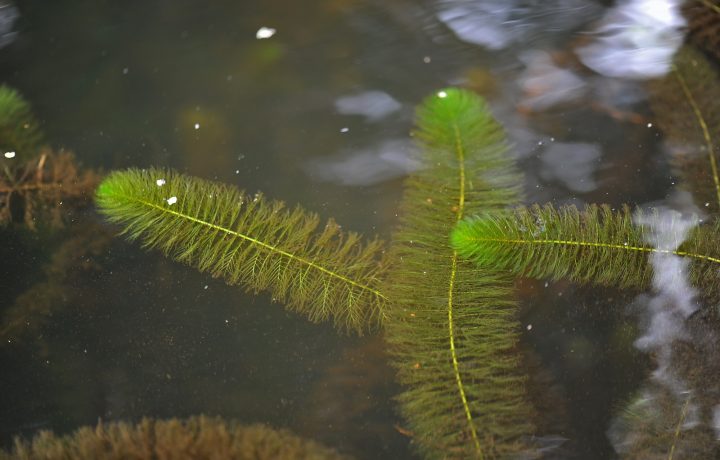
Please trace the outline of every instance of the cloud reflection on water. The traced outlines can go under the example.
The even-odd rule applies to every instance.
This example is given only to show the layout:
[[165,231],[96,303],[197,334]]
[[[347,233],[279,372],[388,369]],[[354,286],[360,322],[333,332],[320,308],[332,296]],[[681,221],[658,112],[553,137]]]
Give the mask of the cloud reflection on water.
[[597,72],[606,76],[639,79],[658,77],[669,72],[673,55],[682,44],[686,22],[680,12],[680,0],[625,0],[609,10],[596,31],[597,37],[592,43],[577,50],[580,58],[584,64]]
[[555,142],[549,144],[541,156],[542,166],[540,176],[545,180],[555,179],[561,182],[572,191],[580,193],[587,193],[597,188],[597,183],[593,177],[593,174],[600,164],[598,161],[601,157],[601,150],[599,145],[586,143],[565,143]]
[[418,161],[412,158],[413,147],[412,143],[406,140],[388,140],[375,147],[365,148],[343,153],[327,158],[315,158],[305,164],[305,169],[308,174],[320,180],[350,186],[365,186],[404,176],[418,169],[420,165]]
[[504,49],[514,43],[527,40],[541,32],[550,30],[555,33],[566,30],[572,30],[596,15],[599,9],[599,5],[582,0],[548,0],[540,2],[517,0],[485,0],[481,1],[465,0],[446,0],[438,2],[437,18],[453,31],[460,40],[494,50]]
[[345,115],[360,115],[366,118],[370,122],[378,121],[395,112],[401,109],[402,105],[388,94],[384,92],[376,90],[369,90],[361,93],[338,98],[335,102],[335,107],[338,113]]
[[14,23],[19,19],[20,15],[19,11],[12,3],[0,0],[0,48],[1,48],[13,42],[18,33],[13,30]]

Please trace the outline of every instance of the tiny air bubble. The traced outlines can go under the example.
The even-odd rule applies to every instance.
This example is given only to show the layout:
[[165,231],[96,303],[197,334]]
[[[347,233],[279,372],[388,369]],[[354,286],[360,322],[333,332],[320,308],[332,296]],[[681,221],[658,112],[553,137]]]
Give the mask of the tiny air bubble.
[[533,328],[532,324],[528,324],[526,328],[528,331],[532,330],[532,326]]
[[164,185],[165,185],[166,181],[163,179],[157,179],[156,182],[157,186],[160,187]]
[[200,127],[200,124],[199,123],[195,123],[194,127],[197,131]]
[[169,198],[168,197],[167,202],[170,206],[171,205],[175,204],[177,202],[177,198],[178,197],[174,196]]
[[13,151],[9,151],[4,153],[4,157],[10,159],[15,157],[16,153]]
[[441,91],[437,93],[437,94],[439,98],[443,98],[447,97],[447,93],[445,91]]
[[345,133],[349,132],[349,128],[347,127],[343,127],[340,131],[341,133]]

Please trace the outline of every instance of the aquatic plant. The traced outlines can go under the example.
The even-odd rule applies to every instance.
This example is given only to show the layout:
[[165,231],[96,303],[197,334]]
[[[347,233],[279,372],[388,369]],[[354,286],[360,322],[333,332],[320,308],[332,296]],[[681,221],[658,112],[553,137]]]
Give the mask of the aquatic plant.
[[107,254],[113,235],[98,223],[84,221],[79,225],[73,225],[57,247],[53,252],[43,269],[41,279],[17,296],[14,302],[1,310],[0,318],[0,346],[20,342],[24,339],[32,340],[46,350],[44,328],[51,319],[64,311],[83,306],[89,310],[87,288],[80,290],[76,287],[82,285],[88,278],[103,271],[103,266],[98,260],[102,255]]
[[708,425],[698,423],[701,416],[699,407],[693,403],[692,391],[677,395],[664,386],[653,385],[634,396],[623,409],[619,417],[610,429],[609,434],[617,452],[622,455],[622,459],[635,460],[653,458],[674,459],[697,458],[718,458],[720,447],[712,430]]
[[37,156],[43,143],[43,136],[38,122],[33,114],[30,106],[17,91],[2,84],[0,88],[0,164],[6,169],[10,159],[18,157],[19,161],[23,162]]
[[664,223],[664,232],[673,236],[661,245],[657,244],[654,230],[637,223],[647,217],[658,221],[658,212],[631,211],[628,206],[616,211],[606,205],[591,205],[581,211],[573,206],[556,208],[549,204],[544,206],[519,207],[508,213],[481,213],[458,224],[452,235],[453,246],[463,256],[481,265],[505,269],[519,275],[537,278],[568,279],[576,282],[591,283],[621,287],[648,288],[653,278],[653,268],[649,258],[656,254],[669,254],[689,259],[691,278],[696,284],[714,292],[720,266],[720,244],[714,236],[720,229],[720,222],[695,228],[686,239],[685,223],[677,216]]
[[83,427],[66,436],[57,436],[49,431],[42,431],[31,440],[16,439],[11,452],[0,451],[0,460],[20,460],[41,458],[45,459],[108,460],[142,460],[150,458],[185,458],[190,459],[217,458],[243,460],[257,460],[348,459],[351,458],[314,441],[302,438],[286,430],[276,430],[263,425],[242,425],[215,417],[198,416],[187,419],[160,420],[145,418],[135,425],[124,422],[100,423],[95,427]]
[[659,127],[662,131],[671,149],[671,161],[676,173],[681,177],[681,187],[691,192],[699,205],[704,211],[716,215],[720,212],[720,108],[717,102],[720,98],[720,72],[700,53],[687,46],[676,55],[670,74],[665,77],[649,84],[650,101]]
[[269,289],[277,300],[317,321],[332,318],[338,328],[361,331],[382,321],[399,378],[406,390],[400,399],[418,446],[430,457],[492,458],[527,448],[522,437],[533,433],[531,406],[527,403],[519,356],[516,349],[518,325],[514,318],[516,305],[512,298],[512,279],[491,269],[480,273],[469,263],[460,261],[448,243],[449,232],[463,215],[490,208],[501,209],[519,201],[521,178],[508,155],[504,134],[481,99],[467,91],[450,89],[431,96],[418,110],[418,137],[423,148],[422,160],[426,168],[408,180],[400,228],[395,235],[389,257],[383,257],[381,241],[362,242],[356,234],[342,232],[332,220],[317,234],[318,217],[299,208],[288,212],[281,202],[266,201],[261,195],[249,196],[231,187],[159,169],[119,171],[110,175],[97,190],[97,205],[110,221],[122,224],[126,235],[179,260],[254,291]]
[[93,192],[100,181],[100,176],[93,170],[80,168],[77,163],[73,154],[69,152],[54,152],[48,149],[42,149],[38,158],[34,158],[10,167],[6,165],[4,175],[0,174],[0,226],[12,223],[21,223],[34,230],[42,223],[55,227],[59,227],[72,218],[72,211],[88,205],[92,202]]
[[720,64],[720,1],[716,0],[691,0],[684,3],[682,9],[684,15],[688,23],[688,37],[690,41],[714,56],[716,60]]
[[156,248],[173,258],[224,279],[231,284],[241,283],[254,292],[269,290],[274,299],[285,304],[288,309],[304,314],[313,322],[331,319],[338,328],[360,332],[378,326],[384,313],[386,296],[379,291],[379,282],[387,268],[382,259],[383,243],[379,240],[363,241],[357,233],[343,231],[332,219],[321,226],[319,217],[299,207],[289,210],[282,201],[267,200],[261,194],[249,195],[231,186],[187,176],[166,169],[132,170],[113,173],[103,181],[97,191],[97,203],[101,212],[112,222],[122,224],[129,239],[140,239],[146,248]]
[[0,86],[0,226],[12,223],[22,223],[34,230],[38,223],[46,222],[55,227],[61,226],[68,217],[67,211],[90,203],[93,192],[99,182],[99,175],[93,171],[80,169],[73,154],[65,151],[55,152],[46,147],[42,147],[43,135],[29,105],[16,91],[5,86]]
[[507,153],[508,148],[502,128],[494,120],[484,102],[472,93],[453,89],[429,97],[418,109],[416,138],[420,139],[422,168],[406,181],[399,228],[394,234],[391,251],[392,264],[384,290],[390,302],[385,328],[393,364],[398,370],[399,382],[407,387],[398,399],[419,448],[429,458],[498,458],[529,448],[523,437],[534,433],[532,405],[527,402],[525,378],[519,369],[520,357],[517,351],[518,326],[511,278],[492,268],[480,271],[459,257],[449,244],[448,235],[455,224],[465,216],[491,209],[499,209],[520,202],[522,178]]

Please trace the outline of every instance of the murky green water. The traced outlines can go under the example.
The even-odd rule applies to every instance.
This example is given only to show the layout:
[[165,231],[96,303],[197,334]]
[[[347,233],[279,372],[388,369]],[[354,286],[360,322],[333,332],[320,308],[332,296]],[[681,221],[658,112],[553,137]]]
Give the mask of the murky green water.
[[[484,94],[505,126],[524,174],[527,202],[637,204],[678,202],[669,157],[649,107],[644,82],[606,77],[584,68],[575,53],[607,8],[589,0],[505,6],[513,14],[475,16],[495,20],[503,40],[484,44],[471,43],[447,17],[448,3],[358,0],[179,2],[19,2],[18,36],[0,51],[0,81],[19,90],[30,101],[52,146],[72,150],[85,166],[105,171],[134,166],[170,166],[192,175],[232,184],[336,218],[345,228],[389,238],[394,225],[404,177],[413,169],[411,132],[414,108],[423,97],[446,85],[463,85]],[[287,428],[360,458],[415,458],[393,397],[401,391],[386,360],[383,337],[342,337],[327,324],[315,325],[273,303],[267,293],[255,296],[113,236],[115,231],[90,209],[64,231],[31,233],[19,228],[0,229],[0,307],[7,325],[0,348],[0,442],[7,447],[13,437],[48,428],[63,433],[98,420],[137,420],[143,416],[182,417],[203,413]],[[654,354],[638,350],[633,343],[648,330],[638,293],[520,279],[522,344],[534,382],[531,389],[545,418],[540,433],[548,446],[547,458],[617,458],[608,434],[624,407],[647,385],[657,364]],[[269,39],[255,38],[261,26],[277,30]],[[454,2],[462,8],[482,2]]]

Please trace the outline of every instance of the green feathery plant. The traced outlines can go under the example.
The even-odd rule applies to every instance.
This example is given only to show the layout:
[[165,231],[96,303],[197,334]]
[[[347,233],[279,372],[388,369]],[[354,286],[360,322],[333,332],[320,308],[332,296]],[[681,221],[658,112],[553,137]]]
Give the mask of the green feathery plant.
[[[17,91],[2,84],[0,88],[0,162],[7,163],[7,158],[3,155],[7,152],[15,152],[13,158],[19,158],[23,162],[38,155],[41,146],[43,142],[43,135],[29,105],[20,95]],[[3,164],[4,168],[8,168],[7,164]],[[15,159],[14,164],[19,160]]]
[[491,267],[479,272],[471,263],[461,260],[448,242],[450,231],[464,216],[492,209],[501,209],[519,202],[521,177],[508,157],[504,134],[482,99],[466,91],[450,89],[429,97],[418,110],[416,135],[422,146],[422,169],[407,180],[399,228],[394,235],[391,256],[393,263],[384,290],[390,300],[385,328],[393,363],[398,368],[399,381],[407,388],[399,398],[403,412],[414,434],[413,439],[428,458],[499,458],[528,448],[525,437],[533,433],[533,410],[526,400],[525,379],[519,370],[520,360],[516,347],[519,327],[515,317],[516,305],[512,298],[512,279]]
[[[646,226],[633,223],[633,217],[641,222],[647,214],[637,210],[635,215],[626,207],[616,212],[606,205],[590,205],[583,212],[572,206],[557,209],[550,205],[536,206],[520,207],[508,213],[483,213],[459,223],[452,235],[452,246],[463,256],[481,265],[508,270],[516,274],[535,278],[568,279],[576,282],[627,287],[647,288],[652,281],[653,268],[648,257],[658,254],[669,254],[688,259],[691,282],[706,289],[706,294],[719,292],[716,286],[720,267],[720,244],[714,236],[720,229],[720,223],[699,226],[689,231],[686,240],[682,222],[676,219],[666,222],[666,234],[674,236],[667,241],[656,241],[654,231]],[[658,216],[652,210],[649,217]]]
[[289,211],[282,202],[266,200],[261,194],[248,195],[231,186],[182,175],[169,169],[130,170],[111,174],[98,188],[96,201],[101,211],[110,221],[124,225],[124,232],[129,238],[142,240],[145,247],[159,249],[172,258],[224,279],[231,284],[241,283],[254,292],[269,290],[274,299],[287,305],[288,309],[307,315],[311,321],[323,321],[332,318],[338,328],[360,332],[378,325],[383,315],[386,298],[378,289],[379,281],[385,271],[385,265],[381,260],[384,244],[378,240],[363,242],[356,233],[342,231],[332,219],[318,229],[320,221],[317,215],[297,207]]

